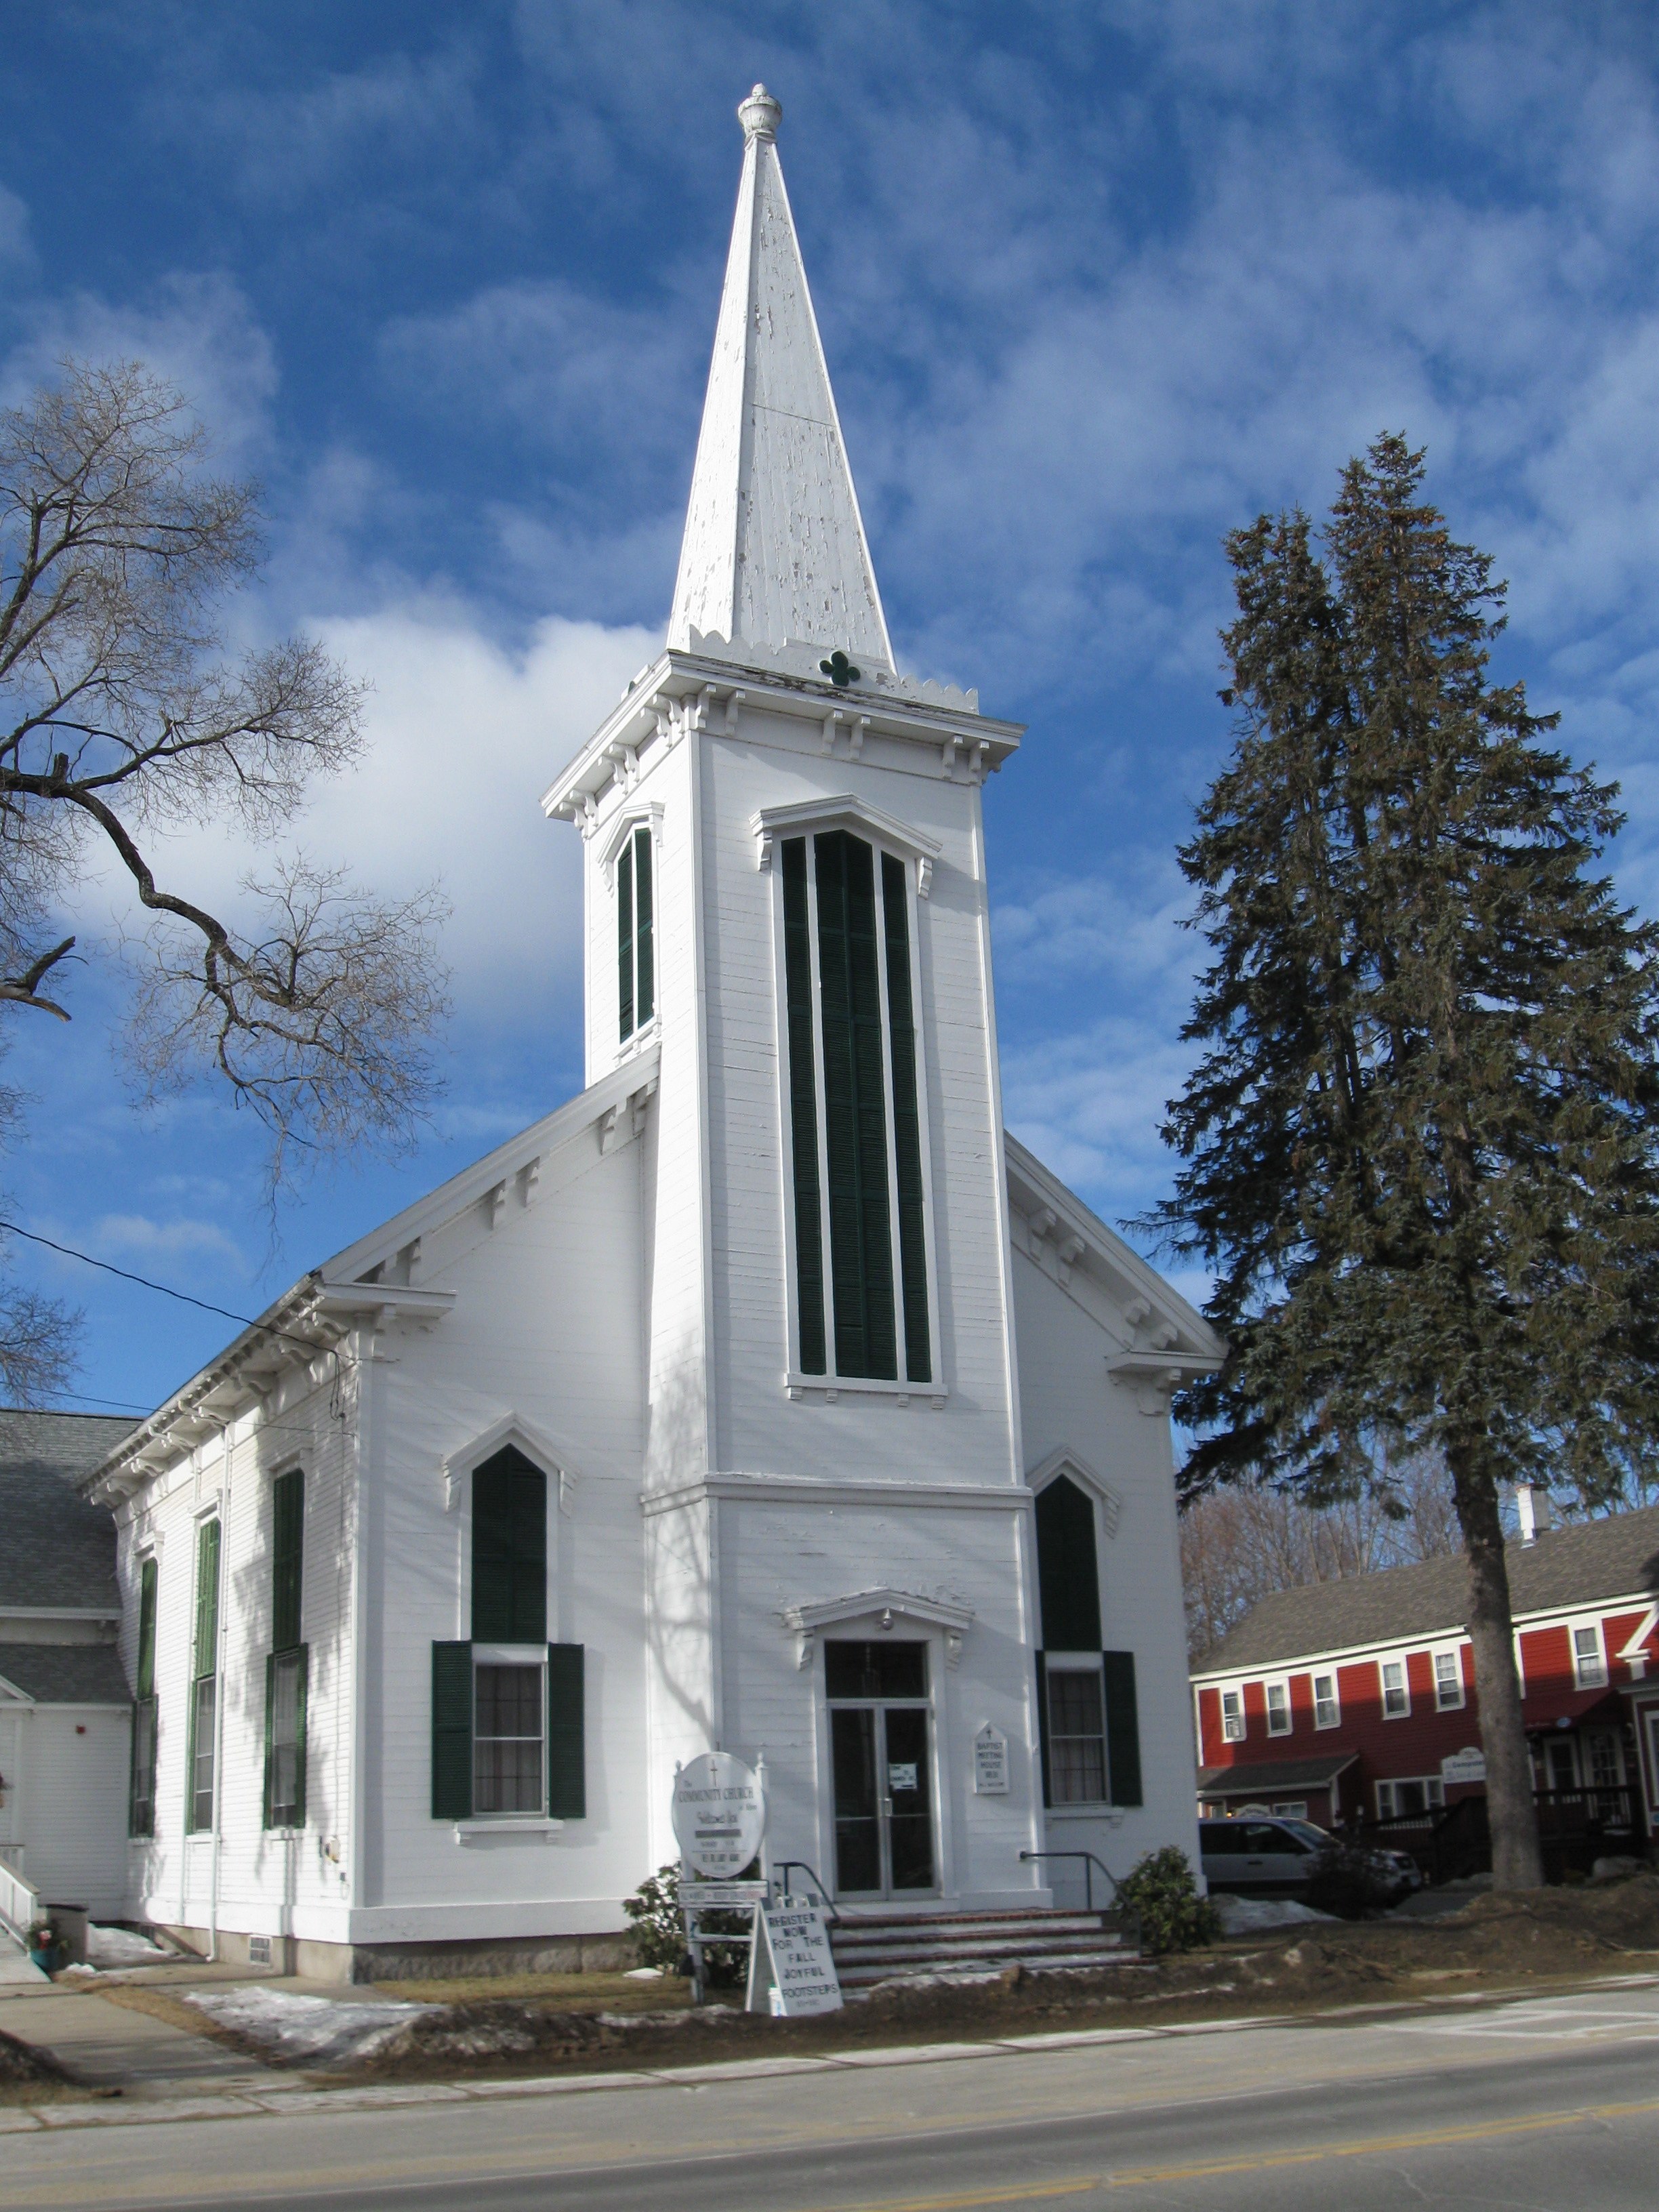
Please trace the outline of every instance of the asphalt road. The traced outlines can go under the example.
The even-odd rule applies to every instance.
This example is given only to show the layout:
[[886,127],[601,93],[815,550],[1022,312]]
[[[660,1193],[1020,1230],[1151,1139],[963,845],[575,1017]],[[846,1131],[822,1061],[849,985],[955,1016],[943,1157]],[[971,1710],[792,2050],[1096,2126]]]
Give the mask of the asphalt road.
[[692,2073],[638,2086],[485,2097],[360,2111],[309,2099],[279,2116],[188,2119],[0,2137],[0,2203],[9,2212],[173,2206],[201,2212],[271,2204],[385,2212],[456,2207],[462,2212],[959,2212],[1001,2206],[1191,2208],[1191,2212],[1394,2212],[1394,2207],[1526,2207],[1528,2212],[1643,2212],[1659,2204],[1659,1979],[1564,1996],[1334,2020],[1083,2040],[1061,2034],[1047,2049],[956,2059],[915,2053],[757,2079]]

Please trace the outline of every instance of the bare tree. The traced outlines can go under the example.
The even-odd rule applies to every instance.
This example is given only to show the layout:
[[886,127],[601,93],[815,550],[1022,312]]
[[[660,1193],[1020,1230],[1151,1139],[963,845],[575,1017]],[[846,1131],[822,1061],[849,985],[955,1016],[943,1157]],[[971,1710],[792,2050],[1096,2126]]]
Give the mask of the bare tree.
[[434,889],[391,902],[353,891],[343,875],[290,855],[243,887],[259,919],[244,930],[157,882],[155,840],[180,827],[223,823],[268,842],[302,806],[311,781],[346,767],[361,750],[361,690],[313,641],[298,638],[230,659],[215,617],[217,601],[255,572],[259,551],[254,487],[205,474],[205,436],[177,392],[137,364],[65,362],[58,382],[0,419],[0,1001],[68,1020],[62,981],[76,936],[58,933],[94,851],[117,859],[154,923],[139,942],[131,1042],[139,1085],[152,1097],[206,1076],[222,1080],[269,1130],[272,1195],[301,1154],[404,1146],[437,1085],[429,1038],[447,1005],[431,935],[444,910]]
[[[12,1407],[35,1407],[64,1392],[74,1370],[82,1316],[76,1309],[35,1291],[24,1290],[0,1276],[0,1400]],[[0,1150],[10,1141],[23,1104],[18,1091],[0,1085]],[[10,1214],[10,1196],[0,1190],[0,1215]],[[9,1240],[0,1229],[0,1266],[5,1261]]]
[[1430,1452],[1389,1462],[1373,1485],[1352,1497],[1321,1508],[1304,1504],[1293,1492],[1242,1484],[1194,1496],[1183,1505],[1180,1524],[1182,1563],[1190,1655],[1196,1660],[1208,1652],[1266,1595],[1280,1589],[1349,1577],[1456,1553],[1462,1547],[1450,1478],[1440,1457]]

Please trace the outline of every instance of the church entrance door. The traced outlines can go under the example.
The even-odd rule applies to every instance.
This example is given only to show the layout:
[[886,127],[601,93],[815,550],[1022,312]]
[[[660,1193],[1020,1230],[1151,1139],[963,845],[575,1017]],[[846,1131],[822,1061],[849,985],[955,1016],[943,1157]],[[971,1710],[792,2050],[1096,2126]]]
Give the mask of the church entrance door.
[[830,1705],[835,1811],[836,1894],[845,1897],[884,1897],[933,1893],[937,1889],[926,1643],[884,1639],[878,1643],[831,1639],[825,1644],[826,1688]]

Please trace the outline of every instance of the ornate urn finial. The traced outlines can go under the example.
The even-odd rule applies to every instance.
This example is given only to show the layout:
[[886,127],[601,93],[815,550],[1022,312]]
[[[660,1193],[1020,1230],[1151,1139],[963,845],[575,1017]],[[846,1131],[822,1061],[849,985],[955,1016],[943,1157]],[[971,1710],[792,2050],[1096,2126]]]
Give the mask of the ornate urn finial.
[[762,83],[757,83],[747,98],[736,111],[747,139],[774,140],[781,115],[781,105]]

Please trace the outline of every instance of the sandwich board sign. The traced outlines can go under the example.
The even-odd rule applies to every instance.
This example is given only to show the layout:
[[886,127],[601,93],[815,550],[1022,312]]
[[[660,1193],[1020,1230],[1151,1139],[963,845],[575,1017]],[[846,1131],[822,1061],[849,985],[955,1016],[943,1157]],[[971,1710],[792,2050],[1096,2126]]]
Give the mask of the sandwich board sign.
[[774,2017],[805,2017],[842,2009],[843,2001],[823,1914],[811,1899],[787,1895],[757,1905],[746,2008],[750,2012],[769,2009]]
[[675,1777],[672,1812],[673,1829],[682,1852],[684,1871],[704,1881],[730,1882],[739,1878],[758,1853],[765,1824],[764,1798],[756,1771],[731,1753],[710,1753],[697,1756],[679,1768]]

